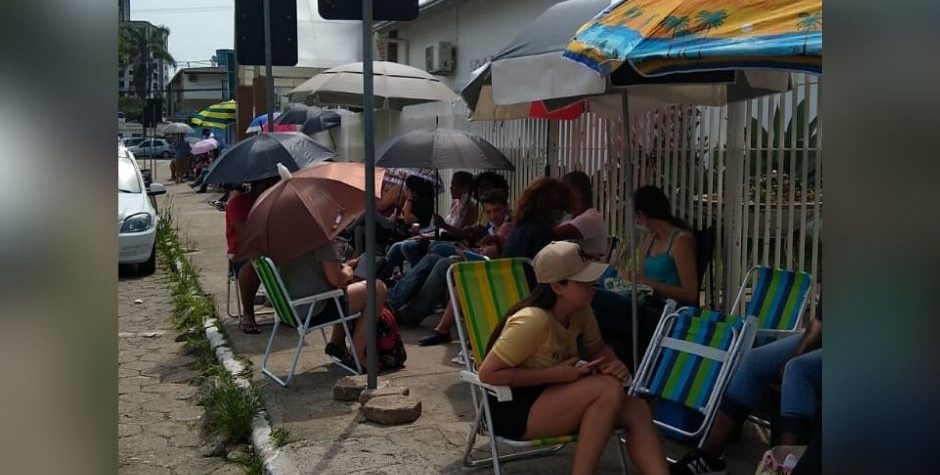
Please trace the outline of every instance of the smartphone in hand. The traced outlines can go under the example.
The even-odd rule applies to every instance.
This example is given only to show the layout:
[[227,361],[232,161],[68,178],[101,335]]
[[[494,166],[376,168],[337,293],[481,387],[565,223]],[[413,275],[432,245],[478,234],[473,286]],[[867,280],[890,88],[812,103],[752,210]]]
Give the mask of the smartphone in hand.
[[579,367],[594,368],[606,359],[604,357],[600,357],[596,359],[589,362],[583,360],[579,360],[575,365],[575,367]]

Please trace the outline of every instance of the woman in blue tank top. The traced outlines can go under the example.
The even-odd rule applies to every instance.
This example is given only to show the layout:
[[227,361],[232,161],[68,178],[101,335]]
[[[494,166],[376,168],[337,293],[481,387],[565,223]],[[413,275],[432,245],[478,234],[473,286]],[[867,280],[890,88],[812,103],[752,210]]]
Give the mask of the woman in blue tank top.
[[641,248],[646,251],[640,256],[639,275],[634,278],[629,271],[622,273],[623,278],[650,286],[656,295],[664,299],[672,298],[682,305],[698,305],[698,285],[696,268],[695,239],[685,223],[671,214],[671,207],[668,199],[662,190],[654,186],[646,185],[637,189],[634,195],[634,214],[637,227],[644,235]]

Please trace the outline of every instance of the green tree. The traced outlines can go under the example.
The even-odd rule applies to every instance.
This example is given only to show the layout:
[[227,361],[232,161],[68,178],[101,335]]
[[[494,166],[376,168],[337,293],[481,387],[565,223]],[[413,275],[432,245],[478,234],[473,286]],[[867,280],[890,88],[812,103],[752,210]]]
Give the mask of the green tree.
[[125,117],[128,122],[142,122],[143,116],[143,103],[138,97],[120,97],[118,100],[118,110],[125,113]]
[[[698,29],[704,30],[703,39],[707,37],[710,30],[719,26],[723,25],[729,15],[725,9],[713,11],[707,10],[703,10],[697,13],[696,18],[698,22]],[[702,50],[700,46],[699,51],[699,57],[702,57]]]
[[169,30],[164,27],[151,27],[145,24],[133,23],[124,23],[124,31],[121,36],[125,36],[125,47],[127,63],[133,65],[134,71],[133,86],[136,94],[142,101],[146,100],[151,72],[155,62],[162,61],[173,66],[176,62],[165,48],[163,40],[164,36],[169,34]]
[[803,55],[806,55],[809,36],[809,33],[813,31],[817,31],[821,25],[822,21],[821,12],[816,12],[810,13],[806,12],[802,12],[798,14],[799,19],[797,24],[798,30],[804,33]]
[[[672,34],[673,41],[678,37],[685,36],[688,32],[689,20],[688,16],[677,16],[669,15],[663,19],[662,25],[665,31]],[[672,42],[670,42],[666,57],[669,58],[670,54],[671,54]]]

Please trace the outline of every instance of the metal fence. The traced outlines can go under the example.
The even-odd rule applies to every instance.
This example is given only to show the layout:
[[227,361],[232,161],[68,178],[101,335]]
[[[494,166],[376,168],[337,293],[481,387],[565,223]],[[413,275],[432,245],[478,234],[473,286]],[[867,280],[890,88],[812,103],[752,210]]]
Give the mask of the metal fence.
[[[517,167],[515,172],[502,173],[510,183],[510,197],[517,197],[533,179],[548,174],[559,177],[571,170],[582,170],[593,178],[596,206],[608,224],[608,232],[625,240],[633,215],[626,181],[633,177],[633,188],[650,183],[665,190],[676,214],[696,230],[714,226],[718,238],[714,262],[714,283],[706,277],[705,288],[716,287],[717,302],[706,292],[706,306],[729,306],[746,270],[755,264],[810,271],[820,283],[821,177],[821,109],[819,77],[794,73],[792,90],[729,106],[715,107],[664,104],[630,114],[631,162],[624,157],[624,124],[589,112],[572,121],[554,122],[533,119],[495,122],[469,122],[464,105],[432,104],[410,107],[403,112],[383,112],[376,119],[377,144],[394,135],[421,128],[451,127],[479,134],[502,151]],[[342,155],[355,159],[361,155],[361,127],[357,116],[344,117],[339,148]],[[621,262],[626,262],[632,253],[622,245]],[[448,181],[452,170],[441,171],[441,178]],[[815,310],[815,298],[807,314]]]

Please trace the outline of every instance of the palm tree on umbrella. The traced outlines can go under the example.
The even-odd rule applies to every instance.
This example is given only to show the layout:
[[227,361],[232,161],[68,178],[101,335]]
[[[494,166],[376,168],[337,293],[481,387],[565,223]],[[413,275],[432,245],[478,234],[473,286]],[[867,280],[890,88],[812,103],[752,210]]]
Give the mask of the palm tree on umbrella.
[[805,33],[804,38],[803,55],[807,55],[807,47],[809,35],[810,32],[818,30],[822,21],[821,12],[815,12],[811,13],[807,12],[800,12],[798,15],[799,19],[797,26],[799,30]]
[[163,39],[170,31],[164,27],[153,28],[139,24],[125,23],[121,26],[126,30],[121,34],[124,38],[126,57],[127,62],[133,65],[134,71],[133,86],[137,96],[144,102],[148,93],[152,65],[157,61],[162,61],[171,65],[175,65],[175,61],[164,46]]
[[[663,19],[663,28],[667,33],[671,32],[673,40],[681,36],[685,36],[688,32],[689,19],[688,16],[677,16],[669,15]],[[673,42],[670,42],[666,57],[670,57]]]
[[[710,30],[719,26],[723,25],[728,16],[728,14],[725,9],[713,11],[707,10],[703,10],[697,13],[696,18],[698,22],[698,28],[706,30],[702,39],[706,39]],[[699,51],[699,57],[702,57],[702,51],[700,46]]]

